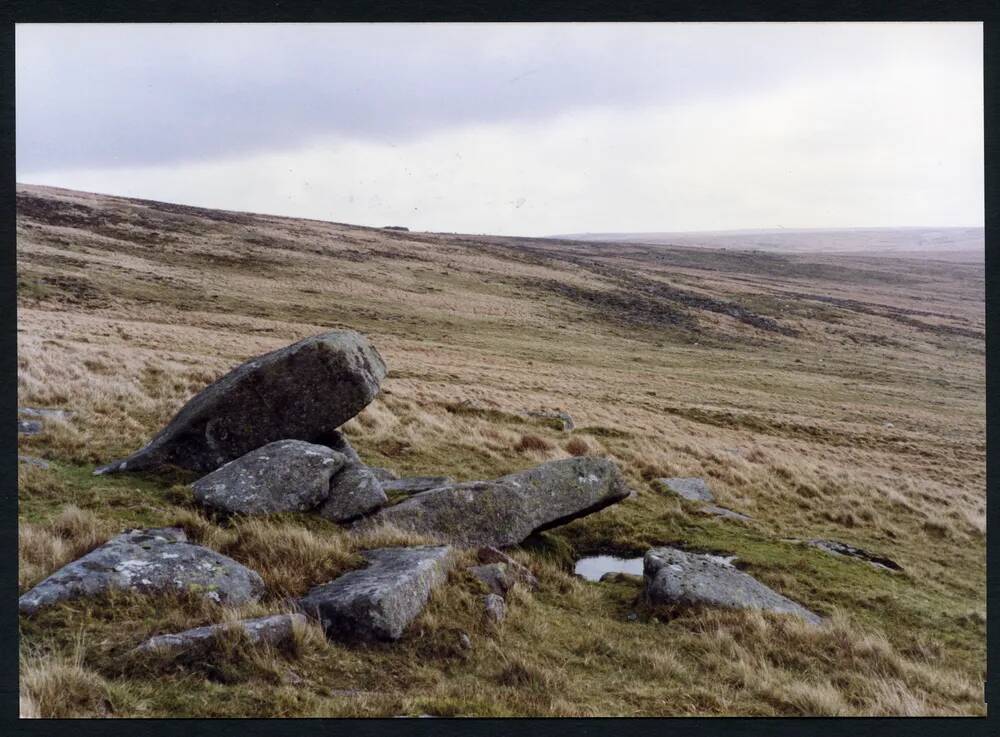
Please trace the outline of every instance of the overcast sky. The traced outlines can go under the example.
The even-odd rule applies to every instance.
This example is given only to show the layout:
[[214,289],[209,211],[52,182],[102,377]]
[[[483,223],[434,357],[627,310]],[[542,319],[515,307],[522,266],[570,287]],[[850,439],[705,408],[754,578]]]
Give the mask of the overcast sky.
[[534,235],[555,233],[983,224],[982,27],[979,23],[871,24],[671,24],[19,25],[16,31],[17,181],[214,207],[438,231]]

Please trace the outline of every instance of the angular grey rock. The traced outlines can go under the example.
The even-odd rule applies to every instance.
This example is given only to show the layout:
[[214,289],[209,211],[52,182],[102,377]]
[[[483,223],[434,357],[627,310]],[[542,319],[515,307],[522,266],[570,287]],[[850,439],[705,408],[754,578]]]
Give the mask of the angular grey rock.
[[30,456],[18,455],[18,463],[24,464],[43,469],[50,469],[50,464],[45,460]]
[[728,509],[720,506],[712,505],[706,505],[700,509],[701,512],[712,515],[746,522],[753,519],[751,516]]
[[37,420],[17,420],[17,430],[19,435],[35,435],[41,433],[43,429],[43,426],[41,422]]
[[488,619],[497,624],[501,623],[505,618],[507,611],[505,599],[497,594],[492,593],[485,596],[483,600],[484,604],[485,613]]
[[502,562],[496,562],[471,567],[467,569],[469,573],[488,587],[494,593],[505,596],[516,583],[520,583],[530,590],[538,590],[538,579],[525,568],[516,563],[512,565]]
[[658,478],[658,482],[669,491],[689,501],[704,502],[714,501],[714,497],[707,484],[702,478],[694,477],[675,477],[673,478]]
[[470,574],[489,588],[492,593],[502,596],[505,595],[514,584],[514,578],[509,575],[505,564],[501,563],[489,564],[474,566],[467,569]]
[[196,500],[203,505],[230,514],[263,515],[292,511],[308,511],[327,499],[330,492],[330,480],[346,463],[345,457],[327,447],[296,440],[280,440],[266,445],[226,464],[195,482],[192,487]]
[[304,615],[298,613],[273,615],[260,618],[224,623],[196,628],[172,634],[159,635],[151,638],[135,648],[135,652],[140,653],[156,652],[162,654],[192,656],[204,655],[211,651],[218,638],[236,630],[251,643],[264,644],[279,647],[291,642],[296,624],[304,625],[307,621]]
[[428,477],[410,477],[392,480],[383,482],[383,489],[388,493],[404,493],[412,496],[432,489],[450,485],[455,483],[454,478],[443,476],[430,476]]
[[863,549],[833,540],[815,539],[806,541],[805,544],[835,555],[855,558],[868,563],[874,567],[891,571],[901,571],[902,567],[890,558],[872,553]]
[[507,574],[530,590],[535,592],[539,586],[539,581],[528,568],[497,548],[490,546],[485,546],[477,549],[477,558],[482,565],[496,563],[505,565]]
[[379,481],[384,483],[388,481],[398,480],[399,477],[397,473],[390,469],[378,467],[369,467],[372,472]]
[[23,614],[33,614],[42,608],[63,601],[117,590],[151,594],[172,591],[190,591],[222,604],[236,605],[256,601],[264,590],[264,584],[259,575],[230,558],[203,547],[188,543],[183,531],[176,528],[156,528],[127,531],[57,571],[19,598],[19,611]]
[[375,398],[386,372],[385,362],[362,335],[350,330],[330,332],[312,337],[243,363],[192,398],[149,444],[132,455],[96,470],[94,474],[150,469],[170,464],[197,471],[212,471],[227,462],[274,441],[290,438],[324,444],[338,427],[356,415]]
[[564,411],[527,411],[525,414],[530,417],[553,421],[559,424],[563,432],[570,432],[576,427],[573,419],[570,414]]
[[433,588],[444,582],[452,561],[451,548],[447,546],[424,546],[408,548],[382,548],[361,553],[369,565],[363,569],[349,572],[331,582],[313,588],[299,602],[299,607],[308,615],[318,618],[329,638],[338,640],[387,641],[399,639],[407,625],[424,609]]
[[628,497],[630,492],[618,468],[609,460],[595,457],[580,457],[549,462],[532,469],[508,475],[492,481],[469,482],[429,490],[382,510],[368,520],[366,524],[390,523],[400,528],[456,544],[506,547],[518,544],[533,533],[552,528],[597,511]]
[[336,522],[350,521],[384,506],[388,500],[380,482],[369,468],[359,463],[346,465],[331,478],[328,497],[316,510],[319,515]]
[[648,551],[644,558],[645,597],[653,604],[703,605],[730,608],[755,609],[794,615],[812,624],[821,623],[820,617],[761,583],[751,576],[721,561],[717,557],[690,553],[670,548],[655,548]]
[[358,454],[342,431],[333,430],[327,438],[327,445],[333,450],[345,456],[350,463],[361,464],[363,462]]

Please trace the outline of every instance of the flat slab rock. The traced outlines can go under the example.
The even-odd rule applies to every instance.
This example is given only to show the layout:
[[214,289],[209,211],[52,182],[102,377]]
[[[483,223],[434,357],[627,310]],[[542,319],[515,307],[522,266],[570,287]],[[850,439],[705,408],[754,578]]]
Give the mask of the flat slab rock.
[[706,505],[699,510],[704,513],[724,518],[747,522],[753,519],[751,516],[716,505]]
[[149,469],[167,465],[207,472],[276,440],[295,439],[323,443],[329,439],[337,428],[355,416],[376,397],[387,367],[378,353],[363,336],[354,331],[344,330],[317,335],[245,362],[193,397],[149,444],[132,455],[96,470],[96,474]]
[[229,514],[262,515],[292,511],[306,511],[314,508],[329,497],[331,478],[347,463],[347,457],[326,447],[297,440],[280,440],[266,445],[228,463],[195,482],[192,488],[196,500],[203,505]]
[[19,611],[23,614],[33,614],[42,608],[64,601],[115,590],[145,593],[161,593],[169,591],[190,591],[222,604],[235,605],[256,601],[264,590],[264,583],[258,574],[232,559],[204,547],[188,543],[183,531],[176,528],[158,528],[127,531],[75,561],[60,569],[19,598]]
[[877,568],[892,571],[902,571],[902,567],[890,558],[872,553],[863,549],[837,541],[822,539],[805,540],[805,544],[831,554],[841,556],[854,558],[864,561]]
[[18,410],[18,415],[28,417],[46,419],[66,420],[75,414],[70,410],[45,408],[21,407]]
[[407,548],[385,548],[366,551],[361,554],[369,564],[366,568],[347,573],[331,582],[313,588],[297,603],[303,612],[319,619],[328,637],[335,640],[386,641],[398,640],[409,623],[418,616],[428,602],[432,590],[445,581],[452,562],[452,549],[447,546],[422,546]]
[[714,502],[714,496],[704,479],[697,477],[673,477],[671,478],[660,478],[656,481],[667,490],[689,501],[702,502]]
[[532,469],[508,475],[492,481],[468,482],[429,490],[386,508],[370,518],[365,524],[390,523],[402,529],[434,537],[444,542],[466,545],[504,547],[516,545],[534,533],[554,527],[597,511],[626,498],[631,493],[617,467],[606,458],[580,457],[549,462]]
[[383,482],[383,489],[388,493],[404,493],[408,495],[413,495],[444,486],[452,485],[455,483],[455,479],[445,476],[426,476],[422,477],[409,477],[396,479]]
[[719,557],[690,553],[670,548],[655,548],[648,551],[644,558],[645,596],[651,604],[702,605],[729,608],[755,609],[792,615],[812,624],[819,624],[822,618],[774,591],[751,576],[722,561]]
[[273,615],[265,617],[218,624],[191,629],[177,633],[160,635],[151,638],[134,649],[137,653],[156,652],[163,654],[191,656],[203,655],[209,652],[221,637],[235,630],[248,641],[255,644],[267,644],[278,647],[292,641],[296,625],[304,625],[307,621],[304,615],[298,613]]

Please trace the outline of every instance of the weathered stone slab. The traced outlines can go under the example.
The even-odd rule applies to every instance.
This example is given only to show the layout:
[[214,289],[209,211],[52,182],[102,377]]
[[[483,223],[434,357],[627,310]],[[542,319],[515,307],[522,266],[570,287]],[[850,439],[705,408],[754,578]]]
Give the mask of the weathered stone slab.
[[714,502],[714,496],[704,479],[696,477],[674,477],[656,479],[665,489],[689,501],[702,502]]
[[845,557],[849,557],[864,561],[877,568],[892,571],[901,571],[902,567],[890,558],[872,553],[863,549],[833,540],[816,539],[805,541],[805,544],[831,554]]
[[447,546],[424,546],[408,548],[383,548],[361,553],[369,565],[365,568],[347,573],[331,582],[313,588],[298,603],[303,612],[319,619],[329,638],[338,640],[387,641],[399,639],[408,624],[419,615],[425,606],[433,589],[445,581],[451,562],[451,549]]
[[43,419],[66,420],[75,414],[69,410],[45,408],[20,407],[17,412],[20,416]]
[[305,511],[313,509],[327,498],[330,492],[330,480],[346,463],[345,457],[327,447],[296,440],[280,440],[266,445],[226,464],[195,482],[192,487],[195,498],[203,505],[229,514],[263,515],[292,511]]
[[716,505],[706,505],[699,510],[703,513],[725,518],[746,522],[753,519],[751,516],[741,513]]
[[191,629],[177,633],[160,635],[151,638],[135,648],[135,652],[142,653],[155,652],[159,654],[190,657],[204,655],[210,652],[221,637],[227,636],[231,632],[236,631],[249,642],[255,644],[267,644],[278,648],[292,641],[295,625],[304,625],[307,621],[304,615],[298,613],[273,615],[260,618],[218,624]]
[[647,552],[644,559],[645,596],[651,604],[701,605],[728,608],[756,609],[793,615],[815,625],[821,621],[820,617],[761,583],[751,576],[722,561],[719,557],[690,553],[670,548],[655,548]]
[[19,598],[19,612],[31,615],[44,607],[64,601],[116,590],[150,594],[178,591],[192,592],[222,604],[237,605],[257,600],[264,590],[264,583],[258,574],[235,561],[214,551],[188,542],[183,531],[176,528],[158,528],[127,531],[57,571]]
[[212,471],[227,462],[277,440],[296,439],[317,443],[326,443],[337,428],[357,414],[375,398],[386,372],[385,362],[364,337],[353,331],[331,331],[299,342],[245,362],[192,398],[148,445],[130,456],[98,469],[96,473],[142,470],[170,465],[201,471]]
[[386,523],[455,544],[505,547],[518,544],[533,533],[552,528],[597,511],[628,497],[631,493],[617,467],[606,458],[580,457],[551,462],[491,481],[469,482],[429,490],[382,510],[371,518],[369,524]]

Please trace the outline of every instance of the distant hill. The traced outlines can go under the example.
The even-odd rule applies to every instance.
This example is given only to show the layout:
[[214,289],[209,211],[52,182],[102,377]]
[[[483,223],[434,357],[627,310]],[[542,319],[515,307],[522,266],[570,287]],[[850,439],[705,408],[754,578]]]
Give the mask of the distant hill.
[[586,233],[561,235],[552,237],[598,242],[638,243],[747,250],[760,250],[785,253],[863,253],[868,255],[932,257],[938,259],[965,261],[983,261],[985,249],[984,229],[980,227],[905,227],[899,228],[737,230],[731,231],[607,233]]

